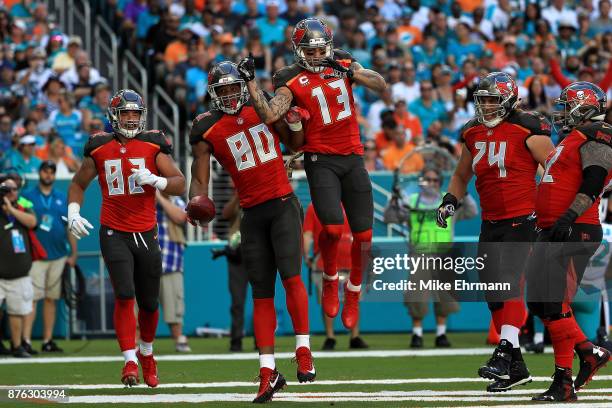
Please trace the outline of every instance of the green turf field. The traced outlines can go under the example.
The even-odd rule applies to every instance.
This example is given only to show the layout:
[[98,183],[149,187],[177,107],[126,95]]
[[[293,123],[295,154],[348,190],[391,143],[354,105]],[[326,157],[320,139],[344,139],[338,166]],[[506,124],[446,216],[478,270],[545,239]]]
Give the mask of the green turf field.
[[[273,404],[277,406],[340,407],[512,406],[528,404],[532,395],[548,387],[553,368],[552,354],[527,355],[526,360],[535,382],[507,393],[493,394],[484,392],[487,382],[476,376],[477,368],[487,360],[489,351],[484,344],[485,333],[451,334],[453,349],[441,351],[428,347],[414,354],[408,347],[410,336],[406,334],[364,335],[371,348],[365,353],[348,354],[348,337],[338,336],[337,355],[323,352],[315,352],[317,382],[305,385],[296,384],[295,366],[290,357],[293,347],[293,337],[278,338],[278,349],[277,367],[289,382],[288,387],[277,395]],[[187,354],[174,353],[172,342],[163,338],[155,343],[155,353],[159,358],[160,387],[153,389],[141,386],[125,390],[119,381],[122,362],[115,340],[101,340],[60,342],[65,351],[62,355],[35,357],[26,362],[9,359],[0,360],[0,385],[61,385],[67,387],[71,402],[78,406],[135,406],[139,403],[149,406],[192,406],[197,403],[212,407],[245,407],[255,395],[258,386],[251,382],[258,372],[258,365],[251,338],[244,339],[245,353],[227,353],[228,339],[193,339],[189,342],[194,352]],[[599,378],[579,393],[579,406],[612,406],[612,369],[606,368],[600,371]],[[41,406],[40,404],[10,403],[0,399],[0,406]],[[319,350],[324,339],[318,335],[312,339],[313,350]],[[433,335],[425,335],[425,345],[433,345]],[[6,390],[1,390],[1,399],[6,397]],[[578,370],[577,360],[573,369]]]

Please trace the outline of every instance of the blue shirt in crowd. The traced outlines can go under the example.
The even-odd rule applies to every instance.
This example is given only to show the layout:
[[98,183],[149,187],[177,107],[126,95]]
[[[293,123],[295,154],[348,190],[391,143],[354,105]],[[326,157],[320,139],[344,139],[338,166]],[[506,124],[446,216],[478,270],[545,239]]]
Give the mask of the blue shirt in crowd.
[[49,195],[44,195],[37,185],[22,195],[33,203],[33,209],[37,217],[38,224],[35,233],[48,255],[47,260],[55,260],[68,255],[69,251],[69,243],[67,233],[66,225],[62,219],[67,213],[67,197],[65,193],[53,189]]
[[261,41],[263,45],[268,46],[273,42],[278,43],[282,43],[284,40],[284,31],[288,23],[283,19],[277,18],[275,23],[273,24],[270,23],[267,17],[263,17],[256,20],[256,27],[260,30],[261,36]]
[[415,115],[420,119],[423,131],[426,135],[427,130],[432,123],[437,120],[442,121],[446,119],[447,115],[446,109],[443,102],[436,100],[432,101],[431,107],[425,107],[422,100],[423,99],[419,98],[410,104],[408,108],[409,112]]

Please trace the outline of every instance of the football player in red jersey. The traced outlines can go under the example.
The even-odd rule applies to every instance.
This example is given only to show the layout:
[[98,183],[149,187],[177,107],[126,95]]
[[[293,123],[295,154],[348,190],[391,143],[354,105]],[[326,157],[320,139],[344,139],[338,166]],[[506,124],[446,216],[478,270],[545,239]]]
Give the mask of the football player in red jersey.
[[[526,261],[534,238],[535,222],[536,173],[539,165],[544,166],[546,157],[554,148],[550,138],[550,124],[540,115],[517,110],[518,92],[515,80],[506,73],[494,72],[482,78],[474,95],[476,117],[467,122],[461,131],[462,153],[446,194],[438,210],[438,224],[445,229],[447,225],[446,218],[453,215],[459,199],[465,195],[468,183],[476,174],[476,188],[480,197],[482,220],[478,254],[486,258],[485,268],[480,271],[480,281],[485,282],[507,282],[511,284],[511,291],[500,293],[487,292],[485,296],[496,328],[501,333],[500,342],[489,361],[477,371],[481,377],[496,380],[486,388],[491,392],[507,391],[514,386],[530,382],[531,378],[522,357],[519,342],[519,332],[526,318],[526,310],[522,288],[522,283]],[[500,246],[498,242],[508,242],[512,244]]]
[[330,317],[335,317],[339,311],[337,260],[338,245],[342,235],[343,223],[342,202],[353,234],[351,274],[346,286],[342,320],[346,328],[352,329],[357,323],[359,314],[358,303],[360,295],[365,255],[369,253],[372,238],[373,210],[372,186],[363,160],[363,147],[361,143],[352,89],[353,84],[362,85],[381,93],[387,85],[381,75],[371,70],[365,69],[346,52],[333,47],[332,31],[318,18],[309,18],[299,22],[294,29],[292,40],[296,63],[275,72],[273,83],[276,90],[275,96],[269,101],[257,86],[253,59],[249,57],[242,60],[238,66],[242,77],[246,81],[255,109],[265,124],[273,123],[283,117],[292,104],[308,111],[310,118],[303,130],[305,143],[301,148],[304,152],[305,169],[309,183],[311,197],[316,212],[324,227],[319,239],[324,266],[322,300],[324,312]]
[[[172,159],[172,146],[163,133],[157,130],[145,131],[146,109],[141,96],[134,91],[125,89],[119,92],[111,99],[108,114],[113,129],[112,133],[98,133],[90,137],[84,149],[84,159],[69,188],[68,225],[71,232],[78,238],[89,235],[88,228],[93,228],[91,224],[79,214],[85,189],[97,175],[102,194],[100,241],[101,251],[110,276],[115,296],[114,325],[118,342],[125,359],[121,380],[128,387],[139,383],[138,362],[141,366],[145,383],[152,388],[158,385],[157,367],[153,354],[153,343],[158,321],[158,302],[162,265],[160,248],[157,239],[155,190],[160,190],[171,195],[182,195],[185,190],[185,178]],[[139,306],[138,323],[142,342],[136,350],[136,321],[134,311],[134,298]]]
[[308,296],[301,278],[302,250],[302,208],[289,182],[280,150],[279,136],[288,147],[294,147],[286,124],[282,120],[272,128],[262,122],[250,102],[245,82],[240,76],[234,63],[226,61],[215,66],[210,70],[208,91],[214,109],[200,115],[194,120],[190,138],[194,159],[192,167],[192,179],[190,187],[190,197],[208,194],[210,155],[214,156],[230,174],[236,187],[243,213],[240,226],[242,256],[252,289],[254,305],[254,328],[256,341],[260,356],[260,388],[253,402],[262,403],[271,400],[275,392],[284,387],[286,380],[276,369],[274,357],[274,333],[276,329],[276,316],[274,304],[275,282],[278,269],[286,292],[287,309],[291,317],[296,337],[296,347],[297,377],[300,382],[313,382],[316,374],[310,350],[308,307]]
[[[552,384],[547,391],[533,398],[538,401],[576,401],[575,392],[587,384],[599,369],[610,360],[610,352],[591,343],[579,327],[572,313],[570,305],[590,259],[600,245],[603,235],[598,212],[600,199],[604,189],[610,188],[612,179],[612,125],[605,122],[606,95],[600,88],[590,82],[576,82],[564,88],[556,105],[560,110],[555,113],[555,127],[567,135],[546,160],[545,170],[538,187],[536,206],[539,231],[533,254],[530,258],[527,277],[528,291],[528,304],[531,311],[542,319],[550,334],[555,356],[555,371]],[[572,382],[572,362],[575,351],[580,360],[580,371]]]

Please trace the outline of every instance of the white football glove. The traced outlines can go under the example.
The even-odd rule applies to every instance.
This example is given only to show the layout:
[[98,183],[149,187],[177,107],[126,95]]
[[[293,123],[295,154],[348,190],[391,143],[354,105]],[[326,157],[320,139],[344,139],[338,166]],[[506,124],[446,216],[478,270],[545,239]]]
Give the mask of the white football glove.
[[132,168],[132,172],[135,177],[136,183],[140,185],[150,185],[161,191],[165,190],[167,183],[167,179],[163,177],[160,177],[152,173],[149,169],[145,168]]
[[84,218],[79,213],[80,209],[80,205],[77,203],[70,203],[68,206],[68,217],[67,219],[69,231],[78,239],[80,239],[84,236],[88,236],[89,234],[88,228],[93,229],[94,227]]

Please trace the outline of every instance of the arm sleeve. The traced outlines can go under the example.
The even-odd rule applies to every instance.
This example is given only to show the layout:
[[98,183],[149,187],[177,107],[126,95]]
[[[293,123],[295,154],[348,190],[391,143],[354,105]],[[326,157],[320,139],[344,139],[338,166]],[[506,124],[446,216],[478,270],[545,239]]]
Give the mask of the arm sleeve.
[[559,85],[563,88],[564,88],[571,84],[571,80],[570,82],[563,74],[561,70],[559,62],[554,58],[549,61],[549,62],[551,73],[552,76]]

